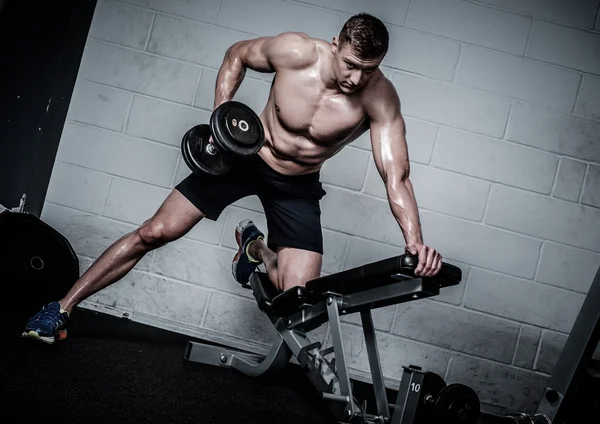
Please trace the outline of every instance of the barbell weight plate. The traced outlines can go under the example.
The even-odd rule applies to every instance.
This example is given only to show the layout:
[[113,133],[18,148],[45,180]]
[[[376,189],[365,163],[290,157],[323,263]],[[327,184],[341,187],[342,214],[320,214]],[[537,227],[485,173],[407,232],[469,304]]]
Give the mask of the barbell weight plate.
[[249,156],[257,153],[262,147],[264,143],[264,129],[261,121],[257,114],[249,107],[242,103],[235,101],[229,101],[222,104],[215,109],[211,115],[210,120],[210,128],[213,135],[213,139],[216,143],[223,151],[236,156]]
[[443,388],[437,397],[434,412],[435,416],[434,423],[447,424],[477,424],[480,413],[480,402],[476,392],[468,386],[458,383],[453,383]]
[[221,175],[227,172],[231,169],[231,160],[216,147],[215,154],[210,154],[207,147],[209,143],[211,133],[209,125],[205,124],[201,124],[193,127],[187,131],[182,140],[181,147],[182,155],[185,162],[192,172],[199,175]]
[[[430,371],[427,371],[423,377],[422,387],[420,388],[419,401],[417,409],[414,418],[414,423],[423,424],[429,424],[433,422],[434,414],[434,408],[435,400],[439,394],[446,385],[446,383],[440,375]],[[433,400],[432,405],[426,400],[430,395]]]

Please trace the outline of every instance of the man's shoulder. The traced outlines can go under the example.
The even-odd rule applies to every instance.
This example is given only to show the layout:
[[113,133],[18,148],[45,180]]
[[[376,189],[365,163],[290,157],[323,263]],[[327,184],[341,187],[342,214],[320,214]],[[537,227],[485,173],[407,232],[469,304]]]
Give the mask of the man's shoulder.
[[377,75],[369,82],[369,86],[364,90],[362,98],[363,99],[363,103],[367,109],[378,109],[382,107],[387,107],[392,108],[399,104],[399,95],[393,83],[385,76],[381,70],[377,70]]
[[313,41],[313,43],[315,39],[311,37],[307,34],[303,32],[291,31],[286,31],[273,35],[274,39],[281,43],[300,46],[300,47],[307,46]]
[[273,37],[272,42],[275,46],[274,50],[279,55],[285,58],[287,67],[294,68],[310,65],[316,61],[318,57],[318,45],[323,41],[314,38],[303,32],[283,32]]

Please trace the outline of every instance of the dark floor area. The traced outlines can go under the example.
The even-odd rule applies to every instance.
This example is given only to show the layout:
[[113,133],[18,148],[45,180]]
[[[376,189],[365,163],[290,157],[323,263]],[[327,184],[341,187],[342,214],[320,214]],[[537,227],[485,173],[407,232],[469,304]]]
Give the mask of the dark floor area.
[[[39,419],[46,424],[57,423],[113,424],[118,422],[139,423],[208,423],[315,424],[336,422],[314,388],[298,366],[290,364],[282,373],[270,378],[251,378],[229,369],[188,362],[183,357],[189,337],[115,317],[87,310],[77,309],[71,317],[68,340],[49,345],[21,338],[13,318],[3,317],[4,322],[10,321],[11,333],[2,352],[2,396],[5,406],[0,414],[0,422],[19,423]],[[575,408],[584,414],[598,414],[598,386],[585,387],[577,397],[583,402]],[[354,392],[361,400],[372,393],[370,386],[355,381]],[[492,418],[481,415],[479,424],[497,423]],[[388,401],[395,402],[395,391],[388,391]],[[579,424],[580,419],[566,421]]]
[[264,423],[335,423],[321,404],[308,380],[296,366],[289,366],[282,374],[270,379],[250,378],[231,370],[187,362],[182,358],[189,337],[150,327],[119,318],[84,310],[76,310],[70,323],[68,340],[52,345],[26,340],[12,334],[3,351],[2,370],[2,383],[4,407],[0,416],[1,422],[22,422],[39,419],[46,423],[81,423],[92,424],[124,422],[135,423]]

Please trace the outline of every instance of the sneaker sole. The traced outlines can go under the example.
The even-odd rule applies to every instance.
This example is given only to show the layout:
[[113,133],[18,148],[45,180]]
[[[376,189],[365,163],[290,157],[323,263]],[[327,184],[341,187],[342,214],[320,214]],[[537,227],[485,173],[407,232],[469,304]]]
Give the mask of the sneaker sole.
[[63,340],[67,338],[67,334],[66,330],[59,331],[53,336],[41,336],[35,331],[31,330],[31,331],[22,333],[22,337],[25,338],[36,340],[49,344],[53,344],[56,340],[57,341]]
[[249,220],[250,219],[245,219],[238,224],[236,228],[236,235],[235,233],[237,243],[241,250],[241,236],[245,228],[246,228],[250,225],[253,225],[253,221]]
[[232,269],[231,267],[233,278],[236,279],[236,271],[238,262],[241,255],[241,248],[240,248],[234,257],[232,263]]

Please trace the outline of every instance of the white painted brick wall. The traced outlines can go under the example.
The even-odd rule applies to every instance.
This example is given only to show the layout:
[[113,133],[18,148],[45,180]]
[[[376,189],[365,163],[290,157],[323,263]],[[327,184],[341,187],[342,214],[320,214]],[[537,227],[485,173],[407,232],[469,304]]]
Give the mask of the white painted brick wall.
[[47,201],[66,206],[97,214],[102,213],[111,181],[111,177],[107,174],[61,162],[57,162],[54,167],[51,177],[48,191],[46,197]]
[[[411,339],[470,354],[506,363],[511,363],[519,331],[519,324],[445,305],[425,299],[419,301],[400,304],[392,333]],[[426,322],[437,322],[436,326],[422,326]],[[494,339],[489,337],[490,333],[495,333]]]
[[[431,358],[431,363],[427,369],[438,374],[444,375],[451,354],[446,350],[440,349],[434,346],[406,339],[387,333],[382,333],[378,331],[376,335],[380,354],[381,364],[386,376],[390,378],[400,379],[403,371],[402,366],[421,363],[425,357]],[[351,368],[369,372],[368,360],[364,338],[361,327],[343,323],[342,328],[343,342],[345,351],[350,353],[347,365]]]
[[252,292],[243,288],[233,278],[231,271],[231,261],[235,252],[229,249],[209,245],[200,242],[180,239],[157,250],[151,271],[161,275],[205,287],[225,291],[239,295],[250,297]]
[[106,199],[103,215],[108,217],[138,225],[140,225],[152,216],[161,204],[164,199],[169,193],[168,189],[121,178],[113,178],[108,195]]
[[541,242],[537,240],[510,232],[500,230],[481,224],[453,218],[445,215],[422,210],[421,215],[425,242],[439,250],[444,257],[468,264],[482,267],[516,276],[527,278],[533,278],[535,270],[535,265],[538,259]]
[[[244,0],[222,0],[216,24],[258,36],[267,36],[278,33],[290,31],[296,31],[308,33],[316,37],[330,41],[336,34],[341,21],[341,14],[334,11],[314,8],[296,3],[286,2],[279,0],[262,0],[258,2],[248,2]],[[265,23],[265,16],[269,16],[269,22]]]
[[524,325],[522,325],[519,337],[518,346],[516,350],[513,365],[528,369],[533,369],[533,365],[535,360],[541,335],[541,330],[537,328]]
[[411,6],[406,26],[437,35],[519,55],[524,53],[531,24],[531,20],[523,16],[459,0],[413,0]]
[[462,51],[461,59],[457,68],[455,81],[459,84],[542,105],[570,112],[574,104],[581,77],[576,72],[559,68],[523,58],[478,47],[465,46]]
[[[385,332],[390,332],[392,328],[396,312],[396,305],[392,305],[390,306],[376,309],[371,311],[373,322],[375,329]],[[341,317],[341,321],[347,323],[352,323],[358,325],[362,325],[362,321],[360,313],[352,313],[354,314],[345,315]]]
[[[367,168],[372,162],[371,155],[365,151],[351,147],[347,147],[329,161],[324,164],[321,173],[321,178],[322,182],[356,190],[360,190],[364,185]],[[353,166],[347,166],[350,162]],[[374,164],[370,167],[374,168]]]
[[148,98],[139,96],[134,96],[127,126],[126,133],[135,137],[144,138],[179,147],[183,136],[188,129],[200,123],[208,123],[210,118],[210,112],[189,107],[152,98]]
[[561,158],[554,188],[553,189],[553,196],[565,200],[574,201],[576,202],[579,198],[586,168],[587,167],[585,163],[565,158]]
[[348,236],[337,232],[327,230],[323,230],[323,234],[324,254],[322,268],[323,273],[329,274],[341,271],[342,269],[343,262],[346,246],[348,242]]
[[595,121],[535,106],[517,102],[512,103],[511,116],[508,124],[506,138],[513,141],[535,147],[540,149],[589,161],[600,161],[600,122]]
[[437,79],[450,81],[453,79],[454,71],[459,56],[460,44],[456,42],[413,31],[390,26],[389,31],[391,40],[388,54],[383,62],[386,66],[399,69]]
[[79,122],[86,123],[117,131],[121,131],[124,127],[127,115],[132,99],[132,94],[99,84],[81,80],[75,88],[71,101],[68,115],[68,119]]
[[524,14],[528,16],[542,18],[569,26],[578,27],[584,29],[589,29],[593,28],[594,16],[598,8],[599,0],[568,0],[570,1],[558,0],[527,1],[517,0],[475,0],[480,3],[484,3]]
[[178,152],[174,147],[168,147],[126,136],[122,134],[79,124],[66,124],[57,155],[57,160],[129,178],[162,186],[169,186],[174,170]]
[[[226,51],[229,46],[238,41],[250,38],[249,36],[240,32],[179,18],[170,17],[159,15],[156,19],[152,32],[148,48],[150,52],[207,66],[218,68],[222,62]],[[189,90],[189,94],[193,93],[193,87]]]
[[[249,3],[243,0],[101,0],[94,16],[41,218],[65,235],[81,258],[82,273],[117,239],[132,231],[153,214],[174,186],[191,173],[180,156],[179,144],[184,132],[193,125],[207,123],[213,106],[215,79],[226,49],[236,41],[286,31],[301,31],[330,41],[351,14],[365,11],[376,15],[386,22],[392,40],[382,69],[398,90],[406,123],[412,181],[418,202],[425,241],[440,251],[445,261],[463,269],[463,282],[430,299],[377,309],[373,313],[386,382],[398,382],[404,365],[415,364],[445,376],[447,381],[472,385],[486,406],[533,411],[557,360],[600,263],[600,175],[600,70],[597,14],[600,0],[546,1],[493,0],[263,0]],[[216,222],[204,220],[181,239],[146,255],[124,279],[91,297],[82,306],[110,311],[126,311],[156,325],[248,349],[265,349],[277,336],[250,293],[234,281],[230,269],[235,250],[234,228],[241,219],[251,218],[266,232],[265,213],[256,195],[228,206]],[[323,166],[321,176],[327,194],[321,204],[325,256],[322,273],[329,274],[403,253],[404,239],[387,203],[385,189],[372,159],[370,135],[366,133]],[[353,377],[365,379],[368,363],[358,314],[343,317],[344,341]],[[235,97],[260,113],[267,101],[273,76],[249,70]],[[330,345],[326,324],[314,332],[318,340]]]
[[248,299],[223,293],[213,292],[210,301],[204,325],[204,327],[215,332],[258,343],[271,344],[275,342],[279,336],[267,316],[260,311],[257,307],[254,299]]
[[328,9],[344,12],[351,14],[359,13],[367,11],[387,23],[398,25],[403,25],[405,21],[407,12],[409,7],[410,0],[380,0],[375,2],[368,0],[299,0],[296,2],[310,4]]
[[583,191],[582,203],[591,206],[600,207],[600,166],[590,165],[586,179],[585,185]]
[[148,36],[155,14],[148,10],[142,9],[111,1],[103,0],[98,3],[90,30],[89,34],[91,37],[138,49],[144,49]]
[[[134,270],[117,283],[101,291],[89,298],[90,301],[106,306],[127,311],[133,314],[138,313],[147,314],[159,318],[166,318],[176,323],[198,327],[202,325],[203,319],[208,302],[209,293],[206,289],[193,285],[171,280],[145,272]],[[161,302],[156,302],[156,299],[161,299]]]
[[511,188],[497,186],[492,188],[487,215],[485,222],[491,225],[501,227],[521,233],[595,251],[600,251],[600,233],[591,230],[600,228],[600,209],[583,206]]
[[469,278],[469,285],[466,293],[465,302],[466,307],[509,319],[554,329],[558,331],[569,332],[575,320],[584,298],[583,295],[561,289],[548,287],[540,284],[479,269],[472,269]]
[[557,157],[547,153],[524,148],[498,140],[483,137],[459,131],[451,130],[442,128],[439,133],[437,143],[432,162],[435,166],[492,181],[536,191],[543,193],[550,193],[558,162]]
[[325,185],[326,196],[322,199],[322,223],[326,228],[363,237],[372,240],[376,240],[393,245],[404,246],[404,241],[400,229],[394,218],[391,214],[388,202],[381,199],[365,196],[361,194]]
[[600,254],[549,242],[545,242],[542,251],[536,279],[537,281],[577,291],[583,293],[587,293],[600,264]]
[[597,95],[600,91],[600,78],[589,76],[584,76],[575,108],[575,113],[594,119],[600,120],[600,96]]
[[180,153],[176,171],[175,176],[173,180],[173,184],[169,187],[171,188],[174,187],[178,184],[185,178],[189,175],[191,174],[191,172],[189,168],[185,163],[183,159],[181,154]]
[[386,258],[397,256],[399,251],[398,247],[361,238],[353,237],[349,239],[346,256],[346,260],[343,266],[344,269],[348,269],[357,267]]
[[[504,131],[508,117],[510,102],[497,96],[463,87],[397,72],[393,77],[393,81],[402,100],[404,113],[410,116],[432,122],[492,136],[501,137]],[[422,93],[428,93],[427,97]]]
[[[503,365],[490,361],[468,356],[459,355],[452,358],[446,380],[449,383],[457,382],[478,388],[477,392],[481,402],[493,404],[511,409],[530,413],[535,411],[535,405],[531,405],[531,399],[540,399],[544,388],[550,380],[546,376],[507,365]],[[481,374],[486,375],[485,379],[481,379]],[[505,395],[508,391],[510,396]]]
[[121,0],[121,1],[148,8],[148,9],[184,17],[190,19],[204,22],[213,23],[216,18],[219,8],[220,0],[167,0]]
[[[600,74],[600,35],[584,31],[574,29],[551,23],[539,21],[535,21],[533,27],[527,53],[527,57],[595,74]],[[578,46],[574,49],[572,46]]]
[[539,358],[536,363],[536,369],[546,373],[551,373],[554,368],[567,339],[565,335],[549,331],[545,331],[542,336]]
[[190,104],[200,73],[200,69],[192,65],[123,48],[117,47],[92,40],[89,40],[84,51],[79,75],[83,78],[115,87],[183,103]]

